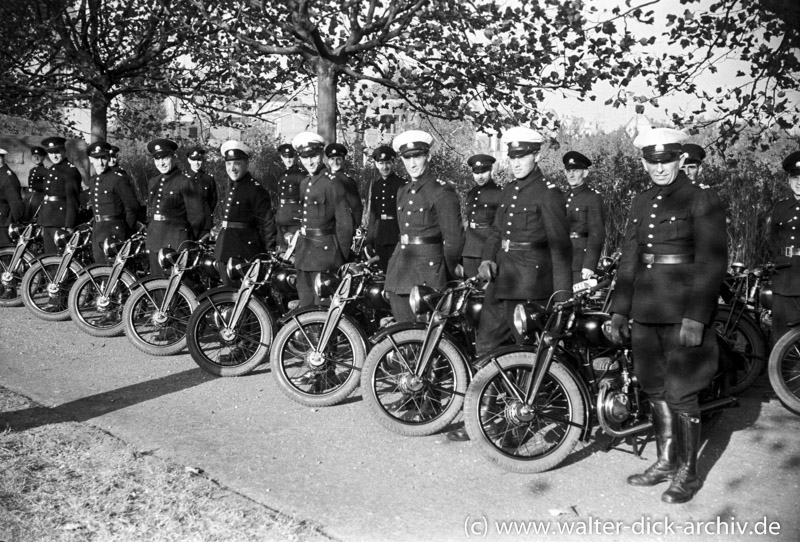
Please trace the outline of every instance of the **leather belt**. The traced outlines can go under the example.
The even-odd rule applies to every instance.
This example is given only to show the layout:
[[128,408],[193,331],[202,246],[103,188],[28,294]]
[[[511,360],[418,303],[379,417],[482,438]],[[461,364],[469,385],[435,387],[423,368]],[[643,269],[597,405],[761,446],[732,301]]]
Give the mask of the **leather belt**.
[[788,246],[789,247],[785,247],[783,251],[783,255],[787,257],[800,256],[800,247]]
[[95,221],[98,222],[121,221],[125,219],[124,218],[119,216],[109,215],[95,215]]
[[186,220],[180,217],[169,217],[162,214],[157,213],[153,215],[153,220],[158,221],[184,222]]
[[501,248],[506,252],[510,251],[521,250],[528,250],[536,248],[544,248],[548,245],[545,243],[523,242],[514,242],[507,239],[501,240]]
[[333,235],[336,233],[335,229],[325,228],[309,228],[304,226],[300,228],[301,234],[306,237],[320,237],[329,235]]
[[395,220],[397,216],[382,214],[379,217],[380,220]]
[[442,242],[442,235],[426,236],[422,237],[418,236],[410,236],[406,234],[400,235],[400,243],[406,245],[410,244],[413,245],[438,244]]
[[661,254],[641,253],[639,258],[641,263],[648,264],[673,264],[694,263],[694,254]]
[[471,221],[469,223],[469,228],[472,229],[483,229],[491,227],[492,223],[490,222],[486,223],[482,223]]
[[300,200],[299,199],[291,198],[282,198],[280,199],[279,200],[280,204],[299,204]]
[[56,196],[45,196],[43,201],[57,202],[66,201],[66,197]]
[[588,238],[588,233],[584,233],[572,232],[570,234],[570,238],[574,239],[579,238]]
[[28,192],[33,193],[44,193],[44,190],[31,188],[32,187],[27,187],[24,189]]
[[254,227],[251,223],[247,222],[227,221],[221,221],[221,228],[245,229],[249,228]]

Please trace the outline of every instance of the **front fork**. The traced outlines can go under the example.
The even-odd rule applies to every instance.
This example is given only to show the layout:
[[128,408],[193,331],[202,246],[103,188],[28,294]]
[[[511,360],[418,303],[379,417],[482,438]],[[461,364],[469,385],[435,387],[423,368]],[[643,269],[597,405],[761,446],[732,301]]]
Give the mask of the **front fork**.
[[55,273],[47,287],[47,293],[52,297],[56,296],[59,293],[61,284],[63,281],[67,271],[73,259],[76,248],[71,241],[65,249],[58,267]]
[[164,296],[159,311],[162,315],[167,313],[172,299],[180,286],[182,278],[187,268],[188,256],[188,251],[184,251],[181,255],[173,267],[170,276]]
[[23,256],[29,244],[30,239],[22,237],[18,242],[16,246],[10,263],[8,267],[2,270],[2,275],[0,278],[4,286],[15,285],[16,279],[14,275],[16,274]]
[[229,319],[226,319],[226,314],[213,304],[213,299],[209,298],[222,326],[220,332],[224,340],[233,340],[236,334],[234,331],[243,312],[250,300],[254,290],[258,285],[258,279],[261,266],[261,260],[256,260],[250,267],[242,281],[242,284],[239,290],[232,310]]

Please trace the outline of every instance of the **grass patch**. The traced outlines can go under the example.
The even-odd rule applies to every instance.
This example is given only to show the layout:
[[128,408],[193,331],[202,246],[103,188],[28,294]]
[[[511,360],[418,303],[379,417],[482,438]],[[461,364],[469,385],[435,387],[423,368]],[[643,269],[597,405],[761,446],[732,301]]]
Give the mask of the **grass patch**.
[[314,526],[278,513],[220,485],[196,471],[155,456],[138,452],[124,442],[97,428],[61,419],[53,411],[0,387],[0,542],[52,541],[125,541],[136,540],[159,541],[322,541],[330,539]]

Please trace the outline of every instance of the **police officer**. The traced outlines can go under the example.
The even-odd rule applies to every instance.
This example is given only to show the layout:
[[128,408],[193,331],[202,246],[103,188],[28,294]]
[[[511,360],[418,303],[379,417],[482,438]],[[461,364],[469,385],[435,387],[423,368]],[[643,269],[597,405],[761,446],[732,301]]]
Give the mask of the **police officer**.
[[565,173],[570,189],[567,195],[567,214],[570,224],[570,239],[572,243],[572,279],[574,284],[590,278],[595,272],[603,247],[605,236],[604,210],[601,196],[585,183],[589,168],[592,164],[591,160],[577,151],[569,151],[562,158],[564,165]]
[[465,242],[462,254],[462,262],[466,276],[471,277],[476,275],[482,259],[483,249],[489,234],[489,229],[494,219],[496,211],[500,203],[501,189],[494,181],[492,177],[492,167],[496,160],[493,156],[482,154],[477,154],[470,157],[467,162],[472,171],[475,184],[466,194],[465,203]]
[[[11,244],[11,240],[8,235],[8,228],[10,224],[21,222],[24,216],[25,208],[21,195],[21,187],[18,178],[5,162],[7,151],[0,148],[0,246]],[[17,296],[13,295],[12,298]]]
[[319,272],[337,269],[348,260],[354,231],[354,225],[345,189],[341,182],[327,170],[323,162],[324,139],[316,133],[302,132],[293,139],[292,145],[299,155],[302,163],[309,175],[301,181],[300,190],[303,203],[302,226],[295,253],[295,266],[297,270],[297,287],[300,307],[321,302],[314,290],[314,281]]
[[307,174],[297,162],[297,154],[291,144],[281,144],[277,149],[285,170],[278,180],[274,188],[270,188],[270,192],[274,197],[273,206],[277,228],[277,242],[281,250],[285,250],[292,236],[300,227],[303,207],[300,194],[300,184]]
[[365,244],[368,250],[378,256],[378,266],[386,273],[389,260],[393,253],[399,239],[399,230],[397,212],[397,195],[398,191],[405,181],[393,172],[393,165],[396,154],[392,146],[382,145],[373,150],[372,157],[380,178],[372,182],[369,193],[367,234]]
[[778,202],[773,211],[770,226],[770,241],[777,270],[772,280],[773,296],[773,316],[772,335],[773,344],[789,330],[788,323],[800,319],[800,151],[795,151],[787,156],[782,163],[782,167],[787,173],[787,180],[791,193],[789,197]]
[[[224,143],[221,147],[221,153],[225,160],[226,169],[230,182],[225,198],[219,202],[222,219],[215,247],[215,259],[224,266],[230,257],[249,259],[274,248],[276,239],[276,228],[269,193],[254,179],[249,171],[249,161],[253,151],[242,142],[232,140]],[[223,272],[223,281],[229,285],[231,280]]]
[[197,238],[202,230],[207,218],[203,215],[203,203],[201,194],[197,187],[177,166],[176,152],[178,147],[176,142],[166,139],[154,139],[148,143],[147,147],[160,174],[151,178],[148,183],[148,209],[147,248],[149,255],[151,274],[164,274],[158,263],[158,253],[161,248],[170,247],[177,250],[183,241]]
[[345,157],[348,151],[345,146],[339,143],[331,143],[325,149],[325,154],[328,159],[328,165],[330,172],[338,178],[346,190],[348,203],[350,207],[353,218],[353,222],[356,228],[360,228],[362,224],[363,204],[360,195],[358,183],[345,171]]
[[89,160],[96,174],[91,181],[90,202],[94,220],[92,232],[92,250],[95,263],[110,263],[103,250],[103,242],[112,236],[122,240],[127,239],[134,230],[136,226],[139,203],[129,179],[119,171],[110,167],[111,145],[103,140],[90,144],[88,150]]
[[51,164],[47,169],[44,186],[45,194],[38,221],[43,229],[43,235],[44,253],[56,253],[57,249],[54,239],[55,232],[62,228],[70,232],[78,224],[78,214],[80,203],[82,178],[78,169],[66,159],[65,148],[66,139],[59,137],[51,137],[42,141],[41,145],[45,148]]
[[702,170],[702,162],[706,156],[706,151],[699,145],[691,143],[683,144],[683,152],[687,155],[684,161],[683,170],[693,185],[699,183],[698,178]]
[[449,278],[455,275],[463,244],[459,199],[452,185],[436,179],[430,170],[430,149],[433,139],[430,134],[419,130],[412,130],[401,133],[393,141],[393,149],[401,158],[411,180],[399,188],[397,195],[397,211],[400,239],[389,262],[385,284],[394,318],[398,322],[415,321],[415,316],[409,304],[409,294],[414,286],[424,284],[436,288],[443,288]]
[[42,147],[36,146],[31,149],[31,155],[34,165],[29,172],[28,179],[28,185],[23,194],[23,199],[26,204],[25,221],[30,222],[34,220],[34,217],[38,217],[37,212],[40,208],[44,199],[44,187],[47,170],[44,164],[46,153]]
[[[699,392],[708,386],[717,369],[718,351],[713,320],[718,294],[727,266],[727,240],[723,207],[713,191],[693,185],[681,168],[686,157],[681,145],[685,135],[677,129],[659,128],[640,134],[633,143],[642,151],[642,163],[654,185],[634,199],[627,225],[612,306],[611,334],[618,343],[630,335],[636,366],[636,375],[651,404],[658,456],[657,461],[642,473],[630,476],[627,483],[637,486],[650,486],[671,480],[661,499],[668,503],[688,502],[702,485],[695,469],[700,440]],[[628,331],[629,318],[634,321]]]
[[197,190],[200,192],[203,202],[203,213],[205,217],[200,236],[209,233],[213,226],[214,212],[218,203],[217,187],[215,179],[203,169],[204,160],[206,152],[202,147],[197,146],[190,149],[187,153],[187,158],[191,171],[186,174],[196,185]]

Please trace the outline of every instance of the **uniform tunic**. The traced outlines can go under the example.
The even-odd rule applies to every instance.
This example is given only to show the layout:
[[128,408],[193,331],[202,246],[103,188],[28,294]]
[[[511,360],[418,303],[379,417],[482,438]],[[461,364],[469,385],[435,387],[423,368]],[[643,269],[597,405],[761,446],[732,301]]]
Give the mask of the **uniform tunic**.
[[203,199],[203,215],[205,218],[200,236],[201,237],[211,231],[214,226],[214,211],[217,207],[217,183],[212,176],[207,173],[202,169],[188,173],[186,174],[193,182],[197,184],[197,188]]
[[360,195],[358,183],[349,175],[339,170],[335,175],[337,179],[339,179],[345,189],[347,197],[348,203],[350,207],[354,225],[357,228],[361,227],[363,211],[363,204]]
[[772,281],[773,295],[773,329],[772,340],[776,341],[787,332],[789,323],[800,318],[800,202],[793,196],[778,202],[773,210],[770,226],[770,244],[776,267],[776,271]]
[[300,228],[303,206],[300,194],[300,183],[307,175],[305,170],[295,165],[285,171],[278,180],[276,188],[271,192],[276,195],[272,202],[275,213],[275,221],[277,226],[278,236],[277,243],[282,247],[287,246],[285,239],[286,234],[292,234]]
[[110,237],[116,237],[121,240],[127,239],[134,230],[137,219],[139,203],[134,190],[128,178],[116,169],[110,169],[105,172],[92,178],[90,201],[95,222],[92,231],[92,248],[95,263],[110,263],[104,253],[102,247],[105,240]]
[[25,210],[25,206],[21,196],[21,187],[17,176],[7,165],[3,165],[0,169],[0,246],[11,244],[11,241],[8,235],[8,226],[13,223],[17,223],[23,221]]
[[[635,198],[627,224],[611,311],[633,319],[632,340],[637,375],[646,393],[653,399],[665,400],[675,412],[698,412],[698,392],[707,386],[716,371],[718,353],[713,321],[717,298],[727,265],[727,238],[723,206],[715,192],[691,184],[684,173],[680,172],[675,180],[667,186],[654,186]],[[705,332],[701,346],[685,347],[679,345],[679,333],[684,317],[705,324]],[[683,263],[657,263],[655,258],[670,259]]]
[[572,261],[573,283],[581,282],[582,278],[581,273],[582,269],[596,270],[605,239],[605,229],[603,203],[600,195],[585,184],[570,189],[567,195],[567,214],[570,224],[570,236],[573,252]]
[[370,200],[367,232],[365,244],[372,247],[379,258],[378,264],[385,273],[387,269],[389,260],[399,239],[399,227],[397,217],[397,194],[400,187],[404,185],[406,181],[395,174],[391,172],[388,177],[379,179],[373,182],[370,194]]
[[31,222],[44,201],[45,180],[47,172],[47,168],[43,165],[39,165],[32,168],[29,173],[28,180],[28,186],[25,192],[23,192],[23,199],[26,203],[25,222]]
[[169,173],[151,178],[148,183],[148,213],[147,246],[150,262],[150,273],[162,275],[163,271],[158,264],[158,253],[161,248],[168,247],[178,250],[184,240],[197,238],[203,227],[205,219],[201,194],[194,183],[177,168],[173,168]]
[[489,235],[489,230],[491,226],[501,199],[502,189],[492,179],[484,185],[472,187],[465,196],[465,242],[462,254],[462,259],[466,276],[471,277],[476,275],[481,261],[484,246]]
[[54,233],[61,228],[74,228],[78,222],[78,212],[80,204],[81,186],[82,178],[78,169],[65,159],[57,164],[49,166],[45,177],[45,197],[39,216],[39,223],[43,228],[44,253],[56,253],[57,249],[53,237]]

